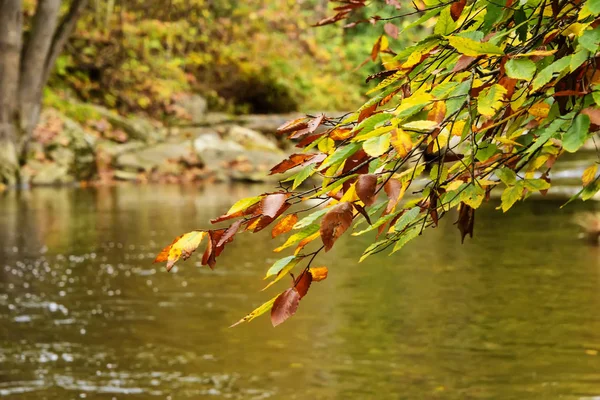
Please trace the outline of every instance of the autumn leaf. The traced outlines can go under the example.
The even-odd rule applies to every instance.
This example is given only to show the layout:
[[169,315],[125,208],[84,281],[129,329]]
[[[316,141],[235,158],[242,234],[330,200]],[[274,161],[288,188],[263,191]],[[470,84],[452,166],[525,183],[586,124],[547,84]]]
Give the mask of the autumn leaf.
[[289,214],[280,220],[273,228],[271,234],[273,238],[282,234],[289,232],[294,226],[298,220],[297,214]]
[[588,185],[595,180],[598,169],[598,164],[592,164],[591,166],[587,167],[584,171],[582,176],[582,180],[583,186],[587,186]]
[[359,198],[367,207],[373,204],[375,200],[375,193],[377,186],[377,175],[373,174],[366,174],[359,177],[356,184],[356,191]]
[[321,281],[327,278],[328,274],[328,268],[324,266],[320,267],[313,267],[309,268],[309,271],[312,276],[312,281],[317,282]]
[[299,294],[302,299],[307,293],[313,280],[313,276],[310,270],[305,269],[298,277],[294,282],[293,286]]
[[289,288],[278,296],[274,302],[271,311],[271,321],[273,326],[276,327],[295,314],[297,310],[301,296],[295,288]]
[[312,159],[317,155],[313,154],[292,154],[289,158],[281,162],[273,167],[270,171],[270,175],[278,173],[283,173],[295,167],[305,165],[306,162]]
[[475,209],[464,203],[459,204],[459,215],[458,219],[456,223],[460,232],[461,236],[461,243],[464,243],[464,239],[468,233],[472,239],[473,235]]
[[270,300],[264,303],[260,306],[235,323],[230,326],[230,328],[234,327],[244,322],[249,322],[261,315],[271,310],[275,301],[279,296],[279,294]]
[[337,239],[347,230],[351,223],[353,218],[353,209],[350,203],[343,202],[330,209],[323,217],[320,227],[320,234],[325,247],[325,251],[329,251]]
[[308,118],[304,117],[302,117],[285,123],[278,127],[276,130],[279,134],[287,133],[307,128],[308,124]]
[[154,263],[167,261],[167,271],[170,271],[174,264],[181,258],[187,260],[200,244],[206,235],[206,232],[197,230],[195,231],[191,231],[176,238],[173,243],[163,249],[154,260]]

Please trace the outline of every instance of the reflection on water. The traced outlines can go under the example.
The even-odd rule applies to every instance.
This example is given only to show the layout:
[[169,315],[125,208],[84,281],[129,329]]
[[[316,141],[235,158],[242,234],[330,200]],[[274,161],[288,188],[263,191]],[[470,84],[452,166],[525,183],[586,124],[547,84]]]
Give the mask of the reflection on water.
[[328,280],[314,284],[295,317],[274,330],[266,317],[230,330],[226,327],[272,295],[259,292],[264,271],[275,260],[267,236],[240,235],[224,252],[214,272],[198,265],[196,258],[180,264],[175,274],[151,263],[155,254],[177,234],[207,225],[208,219],[226,210],[235,199],[262,191],[260,187],[219,187],[204,191],[196,188],[128,186],[92,189],[42,189],[0,196],[0,398],[15,399],[166,399],[228,398],[233,399],[590,399],[600,395],[600,251],[577,240],[577,228],[569,223],[576,206],[560,210],[558,202],[529,202],[503,216],[489,207],[478,214],[475,238],[462,246],[450,219],[394,256],[377,255],[360,264],[355,263],[370,238],[343,240],[319,261],[331,267]]

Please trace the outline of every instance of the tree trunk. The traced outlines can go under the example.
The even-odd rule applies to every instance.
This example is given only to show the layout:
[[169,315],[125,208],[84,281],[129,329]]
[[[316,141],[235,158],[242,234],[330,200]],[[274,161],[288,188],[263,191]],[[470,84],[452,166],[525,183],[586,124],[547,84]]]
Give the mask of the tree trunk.
[[16,181],[18,169],[19,170],[17,140],[19,119],[17,101],[21,51],[22,43],[22,17],[21,0],[0,0],[0,179],[11,184]]
[[28,142],[39,119],[43,90],[58,57],[75,27],[77,20],[87,4],[87,0],[72,0],[70,9],[60,23],[58,23],[61,0],[38,0],[37,6],[28,40],[23,45],[22,0],[0,0],[0,182],[14,183],[18,180],[19,165],[24,163]]

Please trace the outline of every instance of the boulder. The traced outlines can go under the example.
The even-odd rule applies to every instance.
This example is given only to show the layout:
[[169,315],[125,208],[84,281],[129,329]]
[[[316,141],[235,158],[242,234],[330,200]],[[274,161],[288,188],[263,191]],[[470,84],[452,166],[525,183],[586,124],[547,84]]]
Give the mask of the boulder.
[[176,98],[175,105],[184,111],[190,119],[191,123],[199,123],[203,122],[207,109],[207,101],[201,96],[197,94],[184,94]]
[[30,180],[32,185],[47,185],[58,184],[75,183],[75,177],[69,173],[69,168],[70,167],[56,163],[41,163],[38,165],[29,166],[34,169],[32,179]]
[[112,111],[100,106],[94,106],[94,110],[101,116],[108,120],[113,127],[123,130],[131,139],[138,140],[148,143],[156,143],[166,138],[166,130],[156,128],[149,120],[138,117],[124,117]]
[[193,152],[193,146],[191,141],[178,142],[163,143],[135,150],[131,152],[126,152],[119,155],[115,158],[114,163],[117,168],[130,171],[143,171],[148,172],[170,161],[177,161],[189,157]]
[[263,150],[275,152],[281,152],[276,143],[263,135],[261,133],[248,128],[233,125],[235,126],[230,127],[225,136],[225,138],[236,143],[237,143],[247,150]]

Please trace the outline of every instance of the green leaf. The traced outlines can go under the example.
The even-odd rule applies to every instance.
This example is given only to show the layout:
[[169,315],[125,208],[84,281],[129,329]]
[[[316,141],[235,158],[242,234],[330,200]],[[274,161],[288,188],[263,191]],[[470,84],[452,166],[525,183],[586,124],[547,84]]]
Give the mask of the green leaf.
[[387,133],[382,135],[371,138],[367,140],[363,143],[363,148],[365,152],[369,155],[373,157],[378,157],[385,153],[389,149],[391,138],[391,133]]
[[427,12],[418,19],[408,25],[402,29],[399,33],[399,35],[417,26],[421,26],[424,22],[428,21],[435,16],[440,13],[440,8],[436,8]]
[[[263,291],[267,289],[283,278],[288,275],[288,274],[298,263],[302,259],[290,256],[294,258],[288,261],[289,257],[287,257],[281,260],[286,260],[285,265],[283,262],[278,266],[282,267],[277,271],[275,279],[272,281],[262,289]],[[271,274],[266,277],[272,276]],[[271,269],[273,269],[274,265]]]
[[479,208],[485,196],[485,190],[480,186],[476,184],[470,184],[460,193],[459,197],[460,201],[461,201],[475,209]]
[[569,68],[571,72],[573,72],[578,68],[586,61],[587,61],[590,56],[590,52],[587,50],[583,49],[579,49],[576,53],[574,53],[571,57],[570,67]]
[[501,196],[501,207],[504,212],[508,211],[515,203],[517,201],[522,198],[523,189],[523,185],[522,181],[518,181],[514,186],[507,187],[504,191]]
[[488,33],[492,28],[501,18],[503,14],[503,7],[499,6],[496,2],[489,1],[485,4],[486,12],[484,19],[484,25],[483,30]]
[[305,217],[299,221],[294,225],[293,229],[301,229],[306,227],[312,224],[326,213],[329,209],[325,208],[324,209],[318,210]]
[[394,115],[390,113],[379,113],[369,117],[364,120],[353,129],[353,131],[357,132],[361,135],[364,135],[374,130],[378,126],[390,120]]
[[478,160],[482,162],[487,160],[495,154],[497,150],[497,146],[495,144],[491,143],[481,143],[479,148],[477,151],[476,156],[477,160]]
[[303,229],[299,232],[292,235],[288,238],[284,244],[275,250],[280,251],[291,246],[296,243],[310,236],[319,231],[320,224],[311,224]]
[[299,172],[294,175],[294,180],[293,182],[292,189],[296,189],[299,186],[315,172],[314,167],[313,165],[308,165],[300,170]]
[[357,176],[357,174],[353,174],[343,178],[334,180],[334,181],[317,192],[309,197],[318,197],[325,194],[338,188],[342,185],[347,181],[351,179],[355,179]]
[[297,257],[293,255],[291,256],[285,257],[278,260],[269,268],[264,279],[267,279],[272,276],[276,275],[285,267],[292,262],[297,258]]
[[388,239],[385,239],[381,240],[371,244],[367,248],[363,253],[359,261],[359,263],[363,261],[368,257],[373,254],[373,252],[377,251],[380,247],[381,246],[389,241]]
[[588,133],[590,125],[590,120],[588,115],[583,114],[579,114],[575,119],[568,130],[563,136],[563,148],[568,152],[574,153],[584,144],[588,137]]
[[554,62],[542,70],[538,74],[535,78],[532,83],[532,91],[535,91],[544,86],[552,80],[553,74],[557,73],[560,74],[566,70],[570,66],[571,56],[566,56]]
[[352,236],[358,236],[376,229],[390,221],[398,215],[402,210],[394,212],[394,213],[383,216],[380,218],[374,223],[365,229],[358,232],[354,232],[353,231]]
[[441,35],[448,35],[456,29],[456,23],[453,19],[451,15],[451,7],[447,5],[441,12],[437,22],[434,29],[434,33]]
[[550,188],[551,184],[543,179],[526,179],[525,178],[524,183],[525,188],[531,191],[537,191],[546,190]]
[[394,226],[394,231],[400,232],[403,230],[411,223],[415,220],[421,211],[420,207],[414,207],[404,213],[398,220]]
[[394,246],[394,247],[391,253],[392,254],[398,251],[402,248],[410,241],[419,236],[420,232],[420,226],[416,226],[402,233],[399,239]]
[[600,45],[600,26],[592,30],[585,30],[581,37],[578,38],[579,45],[590,52],[594,54],[597,52]]
[[511,78],[516,79],[527,80],[531,80],[535,74],[536,68],[535,63],[528,59],[524,58],[516,58],[508,61],[505,66],[506,74]]
[[260,201],[263,197],[264,196],[254,196],[256,197],[245,198],[240,200],[233,204],[233,206],[231,207],[227,213],[227,215],[233,214],[237,212],[245,210],[249,207],[255,204]]
[[532,154],[544,145],[550,138],[556,134],[559,130],[569,119],[573,117],[574,113],[570,113],[561,118],[556,119],[546,127],[541,130],[541,133],[535,132],[539,136],[531,147],[527,151],[528,154]]
[[362,147],[362,143],[354,143],[354,142],[338,148],[335,152],[326,158],[323,162],[320,168],[323,169],[336,164],[340,163],[348,158],[352,155]]
[[475,57],[482,55],[502,55],[504,54],[501,48],[488,42],[478,42],[468,38],[456,36],[449,36],[445,38],[448,38],[449,44],[462,54]]
[[477,109],[479,113],[485,116],[490,117],[494,115],[503,105],[502,99],[503,99],[508,90],[499,84],[495,84],[483,90],[482,90],[477,99]]
[[499,178],[501,182],[508,186],[513,185],[516,183],[517,179],[516,173],[512,170],[508,168],[504,167],[495,171],[495,175]]

